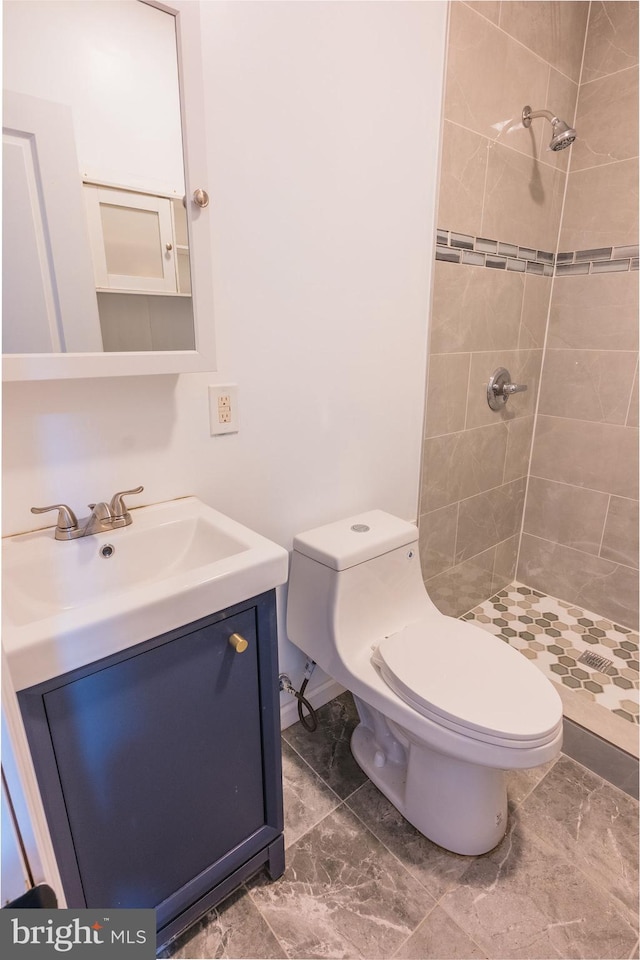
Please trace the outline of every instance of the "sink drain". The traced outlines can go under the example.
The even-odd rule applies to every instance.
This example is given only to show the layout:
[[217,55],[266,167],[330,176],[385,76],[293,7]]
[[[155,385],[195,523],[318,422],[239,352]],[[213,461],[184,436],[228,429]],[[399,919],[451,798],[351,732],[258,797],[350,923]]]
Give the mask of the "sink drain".
[[601,655],[587,649],[578,659],[577,662],[591,667],[604,674],[608,674],[614,666],[613,661]]
[[111,558],[115,552],[115,547],[111,544],[104,544],[99,548],[99,552],[100,556],[106,559]]

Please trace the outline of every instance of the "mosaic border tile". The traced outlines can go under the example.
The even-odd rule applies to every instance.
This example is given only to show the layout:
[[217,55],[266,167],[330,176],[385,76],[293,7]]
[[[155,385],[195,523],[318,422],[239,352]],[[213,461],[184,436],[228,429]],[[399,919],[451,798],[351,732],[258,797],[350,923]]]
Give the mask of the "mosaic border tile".
[[[477,625],[498,636],[533,662],[554,681],[582,697],[596,702],[624,720],[634,724],[640,724],[639,691],[638,633],[564,601],[553,598],[518,582],[514,582],[460,618],[474,621]],[[578,660],[587,650],[613,662],[605,672]]]
[[624,245],[586,250],[566,251],[557,253],[529,248],[497,240],[458,233],[454,231],[438,228],[436,232],[436,243],[435,260],[548,276],[573,276],[638,270],[639,258],[639,245]]

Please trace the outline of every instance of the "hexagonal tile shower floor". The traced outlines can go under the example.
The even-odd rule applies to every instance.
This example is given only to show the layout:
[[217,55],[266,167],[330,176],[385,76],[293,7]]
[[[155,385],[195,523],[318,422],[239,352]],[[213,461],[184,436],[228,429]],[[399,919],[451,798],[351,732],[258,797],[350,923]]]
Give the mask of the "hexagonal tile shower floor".
[[[515,582],[463,616],[505,640],[538,666],[561,688],[561,693],[569,692],[582,700],[585,708],[588,701],[606,709],[615,716],[631,724],[640,723],[638,700],[638,633],[564,601],[553,598],[520,583]],[[579,660],[587,652],[597,654],[597,658],[586,657],[587,662]],[[591,659],[598,661],[593,667],[588,664]]]

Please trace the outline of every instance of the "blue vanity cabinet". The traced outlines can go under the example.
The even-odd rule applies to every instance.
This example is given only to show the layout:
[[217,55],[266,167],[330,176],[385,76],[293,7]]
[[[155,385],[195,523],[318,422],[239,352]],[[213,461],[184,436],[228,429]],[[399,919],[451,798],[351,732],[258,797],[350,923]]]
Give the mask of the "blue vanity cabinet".
[[275,593],[270,592],[18,693],[19,700],[69,907],[155,907],[159,944],[171,939],[265,863],[273,879],[284,871],[283,829]]

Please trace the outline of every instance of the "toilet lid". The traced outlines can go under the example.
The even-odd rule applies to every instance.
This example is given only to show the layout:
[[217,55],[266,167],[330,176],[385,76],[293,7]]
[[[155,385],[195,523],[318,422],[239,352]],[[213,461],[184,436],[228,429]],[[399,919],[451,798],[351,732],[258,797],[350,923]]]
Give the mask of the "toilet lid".
[[519,652],[500,639],[469,623],[444,616],[432,621],[419,621],[382,640],[372,657],[388,686],[417,711],[444,725],[484,740],[526,741],[532,747],[531,741],[546,742],[555,735],[562,718],[561,700],[550,681]]

